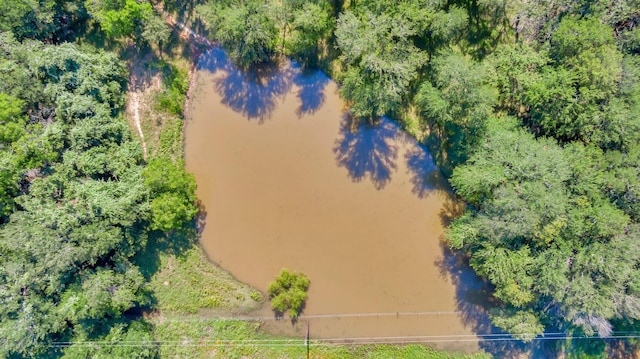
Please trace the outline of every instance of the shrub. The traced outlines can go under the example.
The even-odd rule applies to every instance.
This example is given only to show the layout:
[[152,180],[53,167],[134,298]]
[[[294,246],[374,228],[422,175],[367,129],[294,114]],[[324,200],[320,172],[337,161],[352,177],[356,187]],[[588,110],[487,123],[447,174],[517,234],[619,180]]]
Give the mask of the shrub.
[[163,82],[163,90],[158,95],[157,101],[160,109],[179,116],[183,116],[184,106],[189,85],[188,72],[173,65],[161,62],[162,70],[164,75]]
[[307,298],[307,292],[310,282],[309,278],[305,275],[301,273],[292,272],[285,268],[281,272],[279,276],[269,285],[268,292],[272,304],[272,308],[278,315],[282,315],[285,311],[293,319],[299,316],[302,310],[304,303]]

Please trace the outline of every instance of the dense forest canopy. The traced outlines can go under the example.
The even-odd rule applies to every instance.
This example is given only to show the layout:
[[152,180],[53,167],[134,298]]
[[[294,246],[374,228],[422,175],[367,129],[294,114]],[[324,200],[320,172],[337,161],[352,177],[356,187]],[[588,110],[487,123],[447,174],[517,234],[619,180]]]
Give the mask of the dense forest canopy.
[[[88,17],[87,9],[98,4],[66,1],[7,2],[1,2],[0,35],[0,143],[2,147],[0,173],[0,356],[60,356],[64,347],[51,343],[103,338],[107,340],[136,339],[148,344],[141,357],[153,357],[155,350],[147,323],[127,320],[123,312],[151,304],[152,298],[146,287],[146,280],[134,258],[150,240],[157,240],[165,232],[173,231],[192,219],[196,212],[193,177],[184,172],[182,163],[168,158],[151,158],[147,167],[139,143],[131,140],[130,129],[123,117],[128,75],[122,62],[112,53],[63,41],[77,36]],[[109,36],[133,36],[138,22],[126,18],[132,10],[128,2],[103,4],[99,18]],[[88,355],[127,356],[127,349],[115,348],[113,352],[83,347],[71,347],[65,353],[83,357]],[[133,6],[146,9],[148,15],[133,14],[141,20],[151,17],[152,5],[133,1]],[[127,16],[113,15],[120,11]]]
[[[396,119],[427,146],[458,194],[468,203],[467,210],[445,233],[450,246],[467,257],[473,270],[492,285],[496,306],[490,314],[494,325],[526,341],[549,330],[606,337],[622,328],[638,328],[640,307],[640,0],[583,0],[334,0],[209,0],[195,9],[214,39],[224,46],[239,65],[247,68],[287,54],[306,66],[326,69],[340,84],[340,92],[354,117],[373,123],[383,114]],[[63,351],[50,343],[89,338],[126,338],[145,342],[151,337],[145,322],[127,320],[122,313],[152,302],[135,257],[149,241],[184,226],[196,213],[193,178],[184,172],[181,160],[167,156],[144,159],[140,145],[133,141],[123,115],[127,78],[126,69],[114,54],[72,42],[91,31],[113,41],[161,44],[169,39],[169,30],[150,2],[143,0],[0,0],[0,300],[0,356],[62,355]],[[174,114],[182,113],[182,104],[175,102],[185,90],[179,80],[163,99]],[[99,355],[90,348],[70,347],[63,352],[71,356]],[[165,8],[178,8],[183,2],[164,0]],[[155,356],[152,344],[141,355]],[[100,354],[125,357],[125,351]]]

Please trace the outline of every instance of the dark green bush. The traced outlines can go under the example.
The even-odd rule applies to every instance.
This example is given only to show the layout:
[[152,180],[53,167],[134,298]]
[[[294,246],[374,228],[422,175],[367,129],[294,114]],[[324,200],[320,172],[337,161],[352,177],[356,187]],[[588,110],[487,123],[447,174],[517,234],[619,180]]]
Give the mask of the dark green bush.
[[189,83],[188,82],[188,72],[179,69],[175,66],[169,64],[165,64],[163,69],[164,75],[162,91],[158,95],[158,104],[161,110],[163,110],[179,116],[183,115],[185,101]]

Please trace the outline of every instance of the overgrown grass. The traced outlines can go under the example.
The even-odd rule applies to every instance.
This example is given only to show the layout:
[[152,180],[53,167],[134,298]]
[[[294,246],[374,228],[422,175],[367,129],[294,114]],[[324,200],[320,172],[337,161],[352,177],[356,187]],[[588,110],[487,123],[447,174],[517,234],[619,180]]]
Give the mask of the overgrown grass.
[[157,94],[156,102],[159,110],[178,116],[183,116],[184,108],[189,82],[187,70],[172,63],[168,63],[161,60],[158,64],[162,74],[162,88]]
[[159,84],[144,93],[143,100],[146,104],[141,112],[141,124],[150,157],[159,157],[170,158],[174,160],[183,160],[183,147],[184,149],[182,134],[184,105],[186,101],[186,93],[188,89],[188,75],[189,63],[184,59],[178,58],[174,59],[169,57],[165,60],[155,60],[147,66],[149,72],[157,73]]
[[157,143],[154,143],[152,155],[158,157],[171,158],[174,160],[183,159],[184,155],[184,146],[182,138],[182,133],[183,123],[181,119],[177,118],[167,119],[164,127],[160,130]]
[[[203,320],[193,321],[171,321],[157,322],[155,328],[155,339],[160,345],[160,357],[173,358],[306,358],[307,353],[304,338],[288,338],[265,335],[261,332],[259,323],[239,321]],[[440,352],[422,345],[366,345],[362,346],[342,345],[317,345],[312,339],[309,354],[309,358],[344,359],[359,358],[381,359],[404,358],[444,359],[455,358],[489,358],[483,354],[474,354],[468,355]]]
[[231,310],[241,308],[251,308],[257,306],[261,298],[260,293],[237,281],[229,274],[222,269],[210,263],[199,247],[194,246],[180,255],[168,254],[161,254],[159,270],[152,276],[149,285],[157,301],[156,309],[164,313],[175,313],[179,314],[196,313],[201,309],[216,309]]

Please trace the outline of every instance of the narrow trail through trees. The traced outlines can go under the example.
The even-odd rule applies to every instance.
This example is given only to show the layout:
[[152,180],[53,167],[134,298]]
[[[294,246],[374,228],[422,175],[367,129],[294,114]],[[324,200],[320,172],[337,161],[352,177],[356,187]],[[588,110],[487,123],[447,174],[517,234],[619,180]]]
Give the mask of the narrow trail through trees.
[[[147,60],[147,56],[142,56],[133,63],[129,80],[129,96],[127,102],[127,109],[130,121],[132,121],[139,136],[143,150],[143,156],[146,161],[148,152],[144,134],[142,129],[140,112],[144,101],[144,97],[150,89],[160,83],[160,79],[158,74],[154,75],[151,81],[147,81],[141,80],[147,77],[146,71],[142,66]],[[190,81],[194,72],[194,67],[203,49],[198,47],[203,47],[207,49],[214,46],[215,44],[202,35],[198,34],[184,23],[178,21],[172,16],[165,13],[161,6],[156,6],[156,10],[162,15],[167,25],[177,32],[178,36],[184,41],[191,46],[193,57],[191,60],[192,64],[189,75]],[[189,94],[186,101],[185,109],[188,109]]]
[[131,115],[136,128],[140,137],[141,143],[143,150],[143,156],[146,161],[147,155],[147,148],[144,136],[141,125],[140,118],[140,94],[138,90],[130,92],[128,103],[128,108]]

